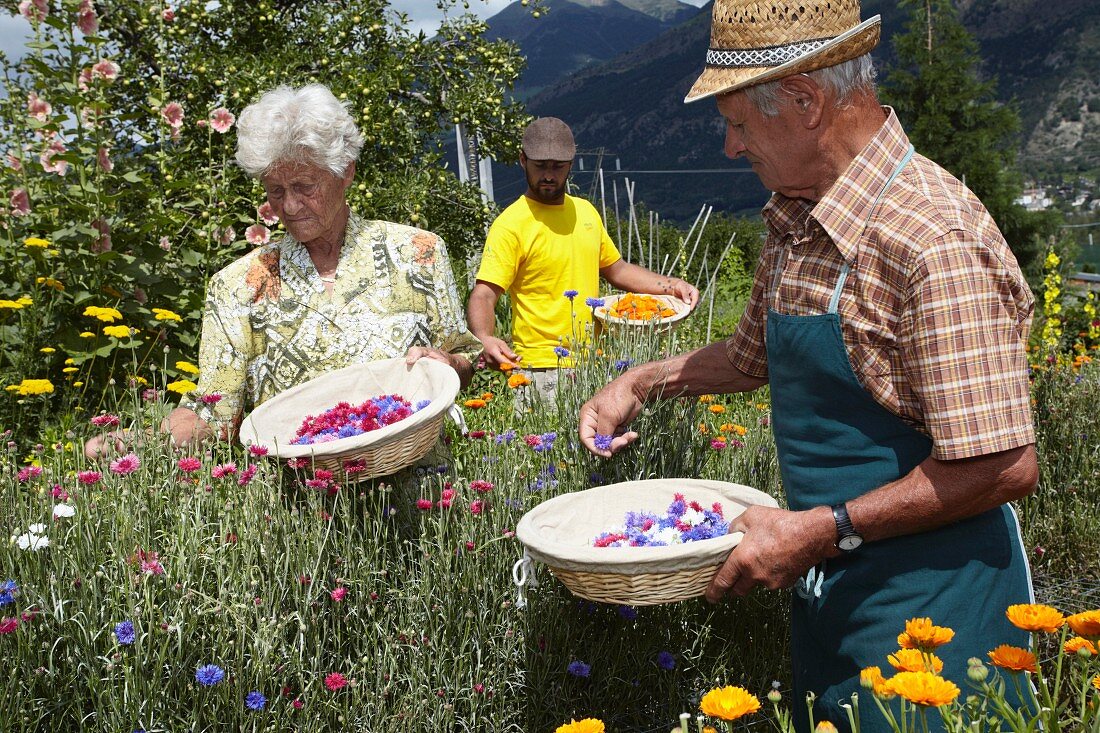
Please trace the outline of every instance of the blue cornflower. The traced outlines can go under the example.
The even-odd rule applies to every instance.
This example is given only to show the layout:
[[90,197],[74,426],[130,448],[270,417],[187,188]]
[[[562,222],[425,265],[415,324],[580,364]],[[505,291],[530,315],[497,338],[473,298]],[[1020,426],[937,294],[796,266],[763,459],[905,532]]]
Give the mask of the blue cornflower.
[[494,442],[499,445],[502,444],[506,444],[511,442],[515,439],[517,434],[514,429],[510,429],[502,433],[494,436]]
[[628,358],[626,359],[620,359],[615,361],[613,367],[618,371],[624,371],[633,364],[633,360]]
[[540,435],[538,443],[532,446],[532,449],[536,452],[546,452],[551,450],[557,437],[557,433],[552,431]]
[[590,665],[578,660],[573,660],[567,667],[567,673],[576,677],[586,678],[590,675],[591,669]]
[[247,708],[257,711],[261,710],[265,707],[267,700],[265,696],[260,692],[255,690],[248,693],[245,699],[245,704]]
[[212,686],[223,680],[225,675],[224,671],[219,666],[212,664],[199,667],[196,672],[195,677],[198,682],[205,686]]
[[595,447],[599,450],[609,450],[613,441],[613,435],[596,434],[594,440]]
[[668,651],[660,651],[657,655],[656,661],[658,666],[662,669],[668,671],[674,670],[676,666],[676,660],[674,655]]
[[585,301],[586,305],[593,309],[604,306],[605,304],[604,300],[600,298],[588,297]]
[[625,619],[629,621],[632,621],[636,619],[638,614],[637,610],[633,607],[628,605],[620,605],[618,608],[618,614]]
[[553,350],[556,355],[560,358],[565,358],[569,356],[570,352],[567,348],[560,346],[556,346]]
[[114,629],[114,633],[119,643],[124,645],[128,645],[134,642],[136,637],[134,627],[131,621],[127,620],[117,624]]
[[419,411],[425,408],[432,403],[430,399],[426,399],[420,401],[416,403],[415,408],[416,411]]
[[8,580],[1,584],[0,585],[0,606],[6,605],[14,603],[14,594],[17,590],[17,586],[14,580]]
[[563,292],[564,297],[565,297],[571,301],[578,295],[578,290],[567,290]]

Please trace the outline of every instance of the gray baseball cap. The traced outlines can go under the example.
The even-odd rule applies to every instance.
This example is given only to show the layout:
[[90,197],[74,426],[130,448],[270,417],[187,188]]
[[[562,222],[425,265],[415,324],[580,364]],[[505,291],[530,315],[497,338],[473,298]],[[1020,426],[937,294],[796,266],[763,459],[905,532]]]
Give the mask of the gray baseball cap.
[[528,159],[536,160],[572,161],[576,153],[576,147],[572,133],[568,125],[558,118],[552,117],[543,117],[535,120],[528,125],[524,132],[522,142],[522,149]]

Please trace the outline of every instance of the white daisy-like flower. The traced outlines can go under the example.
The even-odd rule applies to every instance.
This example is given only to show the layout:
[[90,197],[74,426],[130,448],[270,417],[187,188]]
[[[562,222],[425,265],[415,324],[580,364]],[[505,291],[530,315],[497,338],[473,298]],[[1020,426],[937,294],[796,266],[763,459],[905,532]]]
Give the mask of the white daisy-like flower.
[[681,521],[693,527],[706,521],[706,517],[704,513],[694,509],[688,508],[681,517]]
[[55,519],[60,518],[72,518],[75,514],[75,507],[70,504],[62,503],[54,506],[53,511],[53,516]]
[[[22,550],[37,551],[49,546],[49,537],[31,532],[27,532],[14,538],[17,546]],[[40,527],[43,525],[31,525]]]

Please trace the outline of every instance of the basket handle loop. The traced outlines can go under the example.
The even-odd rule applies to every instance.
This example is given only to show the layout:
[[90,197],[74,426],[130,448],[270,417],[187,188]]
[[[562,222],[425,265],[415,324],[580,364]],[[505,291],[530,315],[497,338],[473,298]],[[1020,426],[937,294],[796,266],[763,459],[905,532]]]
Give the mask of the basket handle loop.
[[460,431],[463,436],[467,435],[469,431],[461,408],[456,404],[452,404],[447,413],[451,419],[455,422]]
[[522,557],[513,565],[512,572],[513,581],[517,588],[517,593],[516,608],[524,608],[527,606],[525,586],[529,585],[533,587],[538,587],[538,582],[535,573],[533,561],[525,548]]

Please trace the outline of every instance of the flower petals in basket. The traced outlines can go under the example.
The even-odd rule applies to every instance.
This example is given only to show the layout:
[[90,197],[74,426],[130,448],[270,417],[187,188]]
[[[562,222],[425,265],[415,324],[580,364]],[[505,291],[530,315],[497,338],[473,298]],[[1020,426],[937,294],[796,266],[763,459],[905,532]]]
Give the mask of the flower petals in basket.
[[[618,324],[639,327],[653,327],[660,331],[668,330],[676,323],[690,315],[692,308],[677,297],[666,295],[638,295],[631,292],[601,297],[605,305],[594,308],[593,315],[599,320],[608,324]],[[634,313],[636,317],[629,316]]]
[[524,514],[515,530],[529,557],[548,566],[573,594],[597,602],[643,606],[669,603],[701,595],[742,536],[739,532],[705,540],[655,547],[593,547],[593,538],[622,522],[626,512],[663,512],[677,492],[705,506],[721,503],[724,519],[730,522],[750,505],[778,506],[776,500],[763,492],[738,484],[711,480],[671,478],[634,481],[601,486],[552,498]]
[[[265,446],[274,457],[312,460],[313,467],[332,471],[340,478],[357,481],[391,474],[414,463],[429,452],[438,439],[444,417],[453,406],[460,386],[458,375],[450,366],[423,357],[408,368],[403,357],[350,366],[324,374],[279,394],[256,408],[241,424],[240,442]],[[414,405],[429,399],[429,404],[400,421],[359,435],[315,444],[295,445],[291,442],[305,417],[318,414],[341,402],[360,403],[374,396],[399,394]]]

